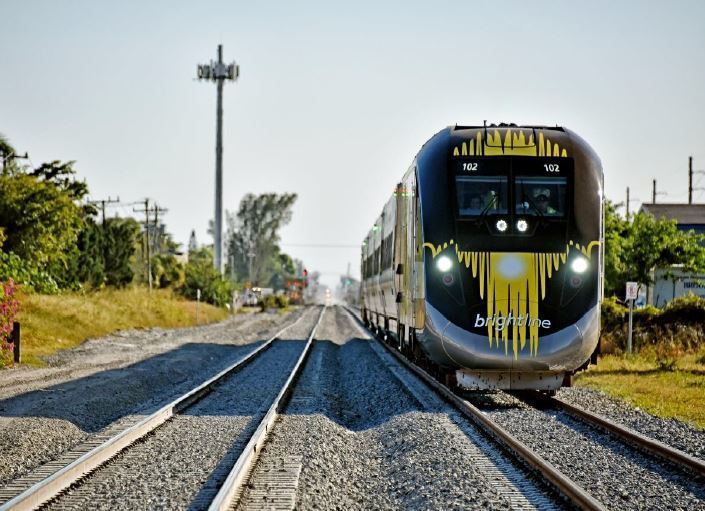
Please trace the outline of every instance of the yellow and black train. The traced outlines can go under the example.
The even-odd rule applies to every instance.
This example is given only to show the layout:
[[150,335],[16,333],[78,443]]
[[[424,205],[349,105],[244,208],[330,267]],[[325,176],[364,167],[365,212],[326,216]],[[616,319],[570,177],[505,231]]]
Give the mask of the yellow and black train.
[[603,267],[603,174],[599,158],[583,139],[563,127],[501,125],[457,126],[444,129],[423,145],[364,241],[362,252],[362,319],[409,354],[456,384],[469,389],[536,389],[550,391],[569,384],[571,375],[588,364],[598,346]]

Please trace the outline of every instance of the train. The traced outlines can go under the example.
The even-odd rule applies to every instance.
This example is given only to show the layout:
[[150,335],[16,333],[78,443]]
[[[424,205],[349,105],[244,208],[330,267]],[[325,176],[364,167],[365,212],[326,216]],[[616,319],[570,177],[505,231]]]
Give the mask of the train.
[[595,361],[599,352],[600,308],[603,295],[604,247],[603,173],[600,158],[582,137],[564,127],[485,123],[480,126],[451,126],[440,131],[422,146],[362,242],[360,306],[362,322],[447,383],[464,389],[536,390],[550,392],[571,384],[573,375]]

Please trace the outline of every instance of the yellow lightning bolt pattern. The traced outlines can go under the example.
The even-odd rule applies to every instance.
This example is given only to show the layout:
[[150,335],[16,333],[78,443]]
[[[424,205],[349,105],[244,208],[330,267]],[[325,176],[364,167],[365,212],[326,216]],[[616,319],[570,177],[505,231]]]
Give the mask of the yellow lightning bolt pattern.
[[500,339],[504,344],[505,354],[508,354],[510,339],[515,360],[526,345],[528,329],[529,354],[533,356],[538,354],[540,317],[539,304],[545,298],[548,282],[566,262],[571,249],[579,251],[590,259],[594,247],[599,246],[599,241],[592,241],[585,247],[571,241],[563,252],[545,253],[503,253],[468,251],[461,250],[454,240],[437,246],[429,242],[424,243],[424,247],[430,249],[433,259],[450,246],[454,247],[458,262],[472,269],[472,278],[478,281],[480,298],[486,300],[487,310],[487,318],[509,318],[526,318],[522,321],[514,321],[510,328],[495,321],[487,321],[488,337],[490,347],[500,345]]
[[567,150],[553,142],[540,131],[538,135],[538,144],[534,140],[534,135],[532,130],[518,130],[507,129],[503,140],[500,131],[495,129],[493,134],[488,131],[487,137],[483,139],[483,131],[478,131],[475,137],[467,142],[463,142],[458,146],[454,147],[453,156],[494,156],[511,155],[545,157],[549,156],[558,157],[568,157]]

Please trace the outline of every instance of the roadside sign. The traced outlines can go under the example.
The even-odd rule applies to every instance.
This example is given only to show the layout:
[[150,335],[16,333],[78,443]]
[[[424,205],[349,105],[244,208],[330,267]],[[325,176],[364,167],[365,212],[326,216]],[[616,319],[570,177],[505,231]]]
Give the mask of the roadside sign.
[[626,285],[626,300],[636,300],[638,295],[638,283],[636,282],[627,282]]
[[626,282],[626,299],[629,303],[628,335],[627,342],[627,352],[631,354],[632,352],[632,341],[633,319],[633,310],[634,300],[636,300],[638,295],[638,282]]

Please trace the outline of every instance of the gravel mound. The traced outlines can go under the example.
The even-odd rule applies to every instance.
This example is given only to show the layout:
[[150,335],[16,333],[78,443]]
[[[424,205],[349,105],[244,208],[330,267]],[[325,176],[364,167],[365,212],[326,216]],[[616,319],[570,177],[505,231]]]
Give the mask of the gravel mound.
[[218,477],[213,474],[226,456],[231,460],[239,453],[286,377],[286,372],[292,367],[302,348],[302,342],[278,341],[272,347],[194,406],[174,418],[90,476],[75,489],[70,491],[49,508],[136,509],[145,508],[186,509],[203,490],[204,483],[208,488],[217,488],[225,478],[221,471],[217,471]]
[[74,349],[61,352],[51,358],[52,367],[22,368],[0,372],[0,484],[6,484],[97,434],[114,422],[126,416],[150,413],[205,380],[253,349],[258,342],[277,331],[283,323],[295,319],[271,314],[237,315],[217,324],[174,330],[153,329],[127,332],[89,341]]
[[254,496],[263,486],[263,466],[271,466],[277,459],[301,459],[301,470],[296,495],[296,508],[301,509],[516,509],[555,508],[554,504],[537,493],[533,496],[535,505],[518,505],[505,491],[511,484],[457,424],[458,418],[442,401],[422,395],[423,403],[408,391],[386,366],[393,362],[380,359],[371,347],[371,341],[355,339],[361,335],[351,324],[344,311],[334,310],[327,313],[316,337],[320,341],[314,346],[291,400],[266,446],[250,483],[251,491],[246,491],[241,501],[241,509],[255,505]]
[[[300,340],[279,340],[250,363],[220,384],[200,401],[172,419],[72,488],[50,505],[51,509],[142,509],[146,508],[179,509],[204,507],[223,482],[231,466],[280,389],[301,352],[304,343]],[[286,338],[300,339],[308,334],[318,316],[317,310],[308,310],[304,319],[287,332]]]

